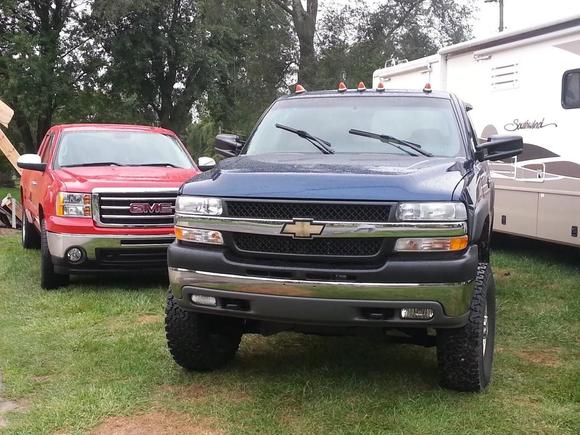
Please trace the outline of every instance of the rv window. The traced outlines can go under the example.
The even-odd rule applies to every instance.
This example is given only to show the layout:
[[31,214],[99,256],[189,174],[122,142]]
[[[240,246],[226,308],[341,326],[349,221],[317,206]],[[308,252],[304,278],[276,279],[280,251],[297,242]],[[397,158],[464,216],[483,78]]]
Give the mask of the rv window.
[[580,108],[580,69],[566,71],[563,76],[562,99],[562,105],[565,109],[569,109]]

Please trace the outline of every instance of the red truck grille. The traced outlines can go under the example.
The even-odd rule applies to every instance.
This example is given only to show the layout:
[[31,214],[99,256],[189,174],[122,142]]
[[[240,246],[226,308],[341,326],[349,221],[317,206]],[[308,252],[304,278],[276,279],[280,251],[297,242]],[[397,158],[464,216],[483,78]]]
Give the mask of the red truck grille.
[[93,194],[93,216],[97,226],[112,227],[172,227],[174,222],[175,203],[178,189],[167,190],[155,190],[123,191],[115,190],[107,191],[99,190]]

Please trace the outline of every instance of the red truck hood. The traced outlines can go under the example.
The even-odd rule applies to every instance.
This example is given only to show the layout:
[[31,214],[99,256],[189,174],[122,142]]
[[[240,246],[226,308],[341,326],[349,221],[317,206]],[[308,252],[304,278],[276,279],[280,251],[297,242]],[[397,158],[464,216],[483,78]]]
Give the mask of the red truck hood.
[[161,167],[126,167],[109,166],[105,167],[85,167],[63,168],[55,171],[55,175],[64,185],[67,191],[74,192],[89,193],[96,188],[118,187],[135,188],[143,187],[150,188],[154,187],[164,188],[179,187],[185,182],[195,175],[199,174],[199,169],[184,169]]

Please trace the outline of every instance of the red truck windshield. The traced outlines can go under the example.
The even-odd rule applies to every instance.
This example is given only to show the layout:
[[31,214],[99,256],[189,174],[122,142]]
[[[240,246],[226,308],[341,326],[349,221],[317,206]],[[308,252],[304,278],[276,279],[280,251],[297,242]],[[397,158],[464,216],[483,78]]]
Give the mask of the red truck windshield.
[[175,138],[163,134],[150,132],[104,130],[100,131],[75,131],[65,132],[60,141],[55,162],[56,167],[101,166],[115,165],[120,166],[165,166],[190,169],[193,165],[189,157]]

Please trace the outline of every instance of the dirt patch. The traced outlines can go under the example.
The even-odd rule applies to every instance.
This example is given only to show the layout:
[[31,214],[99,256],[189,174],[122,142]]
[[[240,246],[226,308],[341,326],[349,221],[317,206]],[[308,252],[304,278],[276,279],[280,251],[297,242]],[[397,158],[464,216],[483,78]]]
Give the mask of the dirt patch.
[[107,420],[90,432],[91,435],[140,435],[144,434],[167,435],[219,435],[224,433],[214,428],[214,425],[211,419],[192,418],[188,415],[170,411],[154,412],[126,417],[112,417]]
[[249,393],[232,387],[228,388],[216,385],[208,386],[197,384],[193,385],[175,386],[170,386],[166,385],[161,388],[161,392],[168,393],[181,401],[194,402],[200,402],[213,401],[218,402],[241,403],[250,399]]
[[536,365],[552,367],[557,367],[560,363],[559,355],[557,350],[524,350],[515,352],[518,357],[528,362]]
[[20,230],[10,228],[0,227],[0,237],[3,236],[9,236],[16,235],[19,231]]
[[146,315],[142,315],[137,319],[138,324],[144,325],[148,324],[161,323],[163,319],[164,318],[160,315],[154,314],[144,314]]
[[[26,411],[27,407],[26,405],[20,402],[5,400],[0,397],[0,428],[3,428],[7,427],[7,422],[4,417],[7,413],[14,412],[22,412]],[[1,383],[0,386],[1,388]]]

